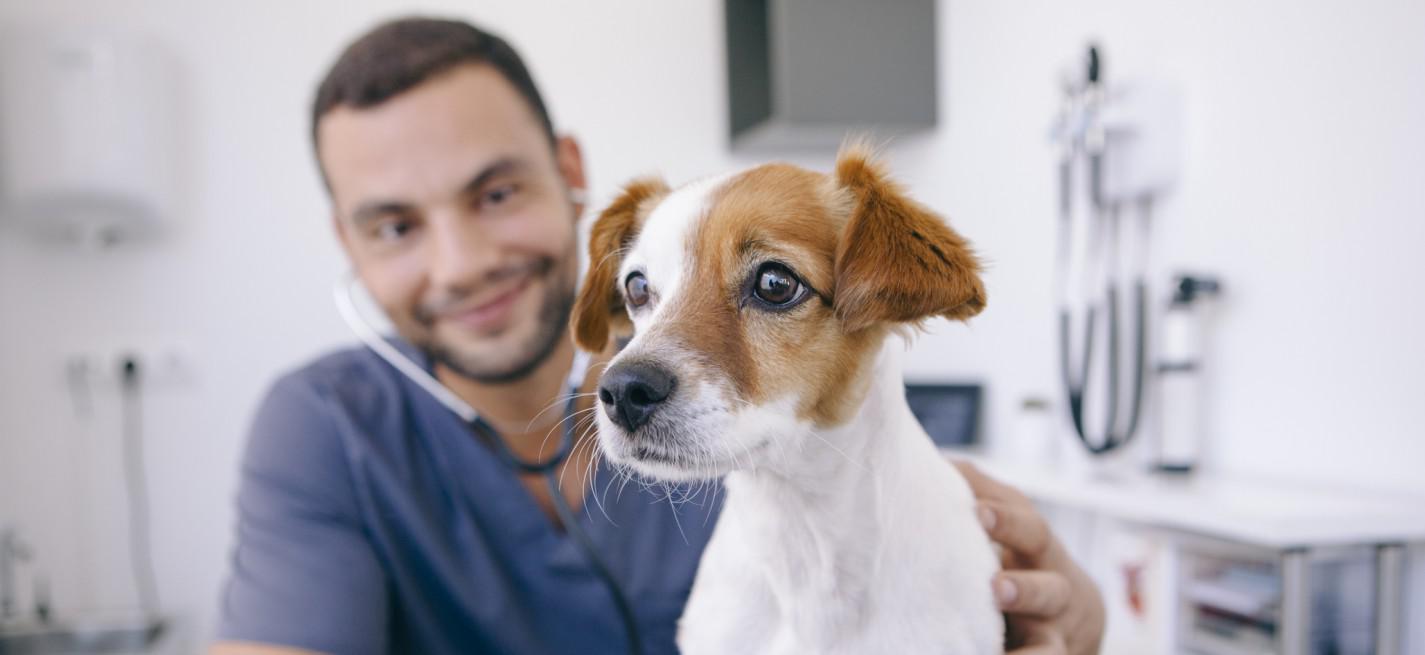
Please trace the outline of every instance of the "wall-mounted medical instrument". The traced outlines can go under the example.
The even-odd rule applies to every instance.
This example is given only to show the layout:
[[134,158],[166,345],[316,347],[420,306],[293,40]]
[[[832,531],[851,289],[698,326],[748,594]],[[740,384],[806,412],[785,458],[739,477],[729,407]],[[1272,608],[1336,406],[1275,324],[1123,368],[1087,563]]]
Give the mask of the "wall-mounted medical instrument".
[[1051,135],[1058,149],[1059,236],[1057,276],[1060,285],[1059,360],[1069,416],[1079,439],[1092,454],[1108,453],[1129,442],[1137,431],[1143,408],[1148,325],[1147,284],[1148,230],[1153,207],[1170,190],[1178,172],[1178,101],[1171,89],[1147,84],[1108,84],[1101,48],[1090,45],[1081,63],[1063,75],[1062,104]]
[[106,245],[152,234],[171,216],[175,181],[177,77],[173,62],[159,45],[135,37],[95,34],[11,34],[0,35],[0,219],[44,240]]
[[1173,292],[1162,322],[1162,343],[1156,367],[1158,378],[1160,430],[1155,467],[1165,472],[1188,473],[1196,466],[1201,450],[1202,426],[1202,372],[1206,321],[1206,301],[1220,293],[1220,284],[1216,279],[1202,276],[1180,275],[1175,278]]

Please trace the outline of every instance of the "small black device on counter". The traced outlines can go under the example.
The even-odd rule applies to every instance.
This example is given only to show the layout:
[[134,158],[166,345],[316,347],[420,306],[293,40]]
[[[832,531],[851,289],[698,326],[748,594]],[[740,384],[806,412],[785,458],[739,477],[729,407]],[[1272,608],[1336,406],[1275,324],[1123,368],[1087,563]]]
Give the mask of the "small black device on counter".
[[978,434],[982,386],[973,384],[908,384],[906,386],[906,397],[912,412],[937,446],[965,446],[980,443]]

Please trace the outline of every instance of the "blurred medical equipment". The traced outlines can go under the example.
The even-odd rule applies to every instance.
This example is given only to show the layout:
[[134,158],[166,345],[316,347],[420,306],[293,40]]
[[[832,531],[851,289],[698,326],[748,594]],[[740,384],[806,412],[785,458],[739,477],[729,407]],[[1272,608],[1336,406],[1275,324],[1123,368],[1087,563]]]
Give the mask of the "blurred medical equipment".
[[980,421],[983,391],[983,385],[977,384],[905,383],[906,398],[912,412],[935,444],[941,447],[961,447],[974,446],[980,442]]
[[[544,462],[525,461],[512,451],[497,431],[479,416],[478,412],[418,364],[393,347],[364,317],[357,303],[355,291],[359,283],[353,272],[349,272],[336,283],[333,291],[335,301],[341,316],[360,341],[465,422],[469,429],[479,438],[510,468],[524,473],[544,475],[560,524],[581,549],[608,590],[623,623],[629,642],[629,652],[634,655],[641,655],[643,648],[635,616],[623,589],[616,580],[591,539],[580,527],[559,486],[557,467],[568,457],[574,446],[574,420],[561,420],[563,427],[560,445],[552,456]],[[568,391],[565,419],[573,414],[579,388],[585,377],[589,364],[589,355],[579,350],[567,379]],[[582,190],[571,190],[571,200],[582,202]]]
[[[1072,424],[1080,442],[1093,454],[1112,452],[1130,441],[1138,430],[1143,405],[1148,334],[1146,269],[1149,224],[1154,203],[1169,190],[1177,174],[1177,101],[1169,89],[1145,85],[1106,85],[1103,57],[1098,46],[1089,46],[1080,69],[1067,72],[1062,78],[1063,102],[1051,136],[1058,147],[1059,236],[1057,274],[1060,283],[1059,362]],[[1102,432],[1092,429],[1087,399],[1099,336],[1103,338]],[[1131,269],[1131,319],[1126,337],[1123,330],[1125,267]],[[1129,343],[1127,366],[1121,360],[1125,341]]]
[[1049,399],[1042,396],[1030,394],[1019,399],[1018,410],[1012,419],[1008,435],[1009,441],[1003,449],[1004,454],[1016,460],[1032,464],[1041,464],[1057,461],[1060,455],[1059,424],[1053,403]]
[[98,33],[21,33],[15,30],[0,36],[0,194],[0,218],[43,240],[106,246],[152,234],[173,215],[179,118],[177,67],[160,45],[138,37]]
[[16,614],[16,580],[15,567],[19,562],[27,560],[31,555],[29,547],[22,539],[17,529],[7,525],[0,525],[0,621],[7,620]]
[[124,473],[129,515],[130,565],[141,609],[148,615],[158,615],[159,605],[156,577],[152,557],[151,534],[147,488],[147,477],[144,461],[142,410],[142,372],[139,361],[133,357],[125,357],[120,365],[123,423]]
[[[29,579],[31,591],[27,612],[19,609],[16,563],[32,559],[41,560],[12,527],[0,526],[0,653],[147,653],[172,631],[172,619],[161,614],[152,554],[147,487],[142,438],[142,390],[149,383],[147,360],[135,353],[126,353],[115,362],[113,379],[106,376],[85,357],[77,356],[68,362],[66,370],[72,392],[83,395],[82,404],[76,407],[79,418],[88,419],[93,415],[89,384],[96,379],[117,381],[120,390],[124,479],[127,503],[130,568],[138,600],[138,609],[115,608],[54,611],[49,579],[32,564]],[[96,546],[108,544],[108,539],[95,542]]]
[[1155,467],[1165,472],[1186,473],[1192,471],[1199,457],[1202,426],[1202,358],[1205,316],[1204,298],[1216,295],[1220,289],[1218,281],[1209,277],[1181,275],[1176,278],[1172,297],[1162,322],[1162,341],[1156,370],[1159,396],[1159,416],[1160,422]]
[[874,133],[880,140],[934,129],[945,77],[937,73],[937,11],[944,11],[935,0],[897,0],[893,2],[864,2],[856,0],[729,0],[723,3],[726,98],[729,146],[733,151],[785,158],[787,150],[835,151],[849,134]]

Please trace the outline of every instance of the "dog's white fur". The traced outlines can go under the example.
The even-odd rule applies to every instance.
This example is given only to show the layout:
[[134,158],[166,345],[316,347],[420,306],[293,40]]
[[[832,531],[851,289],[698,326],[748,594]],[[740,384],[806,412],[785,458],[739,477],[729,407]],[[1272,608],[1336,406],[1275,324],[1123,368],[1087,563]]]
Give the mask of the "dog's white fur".
[[685,655],[926,653],[958,655],[1001,653],[1004,645],[1004,622],[993,601],[991,580],[999,561],[975,516],[973,495],[965,481],[940,455],[905,403],[899,358],[905,344],[894,335],[885,341],[865,382],[865,398],[849,421],[827,430],[797,418],[794,394],[757,406],[736,406],[729,388],[659,323],[687,283],[689,232],[704,213],[721,180],[715,179],[684,186],[659,202],[622,260],[618,280],[637,270],[645,274],[654,293],[650,306],[631,312],[636,336],[610,365],[628,358],[654,359],[690,382],[677,405],[659,409],[661,420],[676,426],[690,460],[677,465],[635,458],[629,435],[598,411],[600,444],[609,459],[660,480],[706,479],[725,474],[726,504],[704,555],[679,629],[678,644]]

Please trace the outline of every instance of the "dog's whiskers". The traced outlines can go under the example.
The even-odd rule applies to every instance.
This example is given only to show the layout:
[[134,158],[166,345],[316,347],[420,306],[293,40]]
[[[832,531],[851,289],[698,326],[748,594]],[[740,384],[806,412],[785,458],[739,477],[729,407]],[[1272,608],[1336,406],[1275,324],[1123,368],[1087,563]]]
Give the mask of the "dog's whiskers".
[[[575,458],[580,448],[585,446],[585,442],[584,435],[579,435],[574,438],[574,447],[571,451],[570,456]],[[563,488],[564,475],[568,472],[568,467],[566,466],[561,469],[558,482],[559,489]],[[584,420],[584,418],[579,418],[572,431],[578,432],[579,426]],[[576,412],[565,420],[574,418],[579,416],[581,412]]]
[[526,431],[532,430],[541,416],[550,411],[567,405],[572,401],[581,398],[596,396],[598,394],[591,392],[583,393],[561,394],[553,401],[547,405],[531,418],[527,423],[524,429]]

